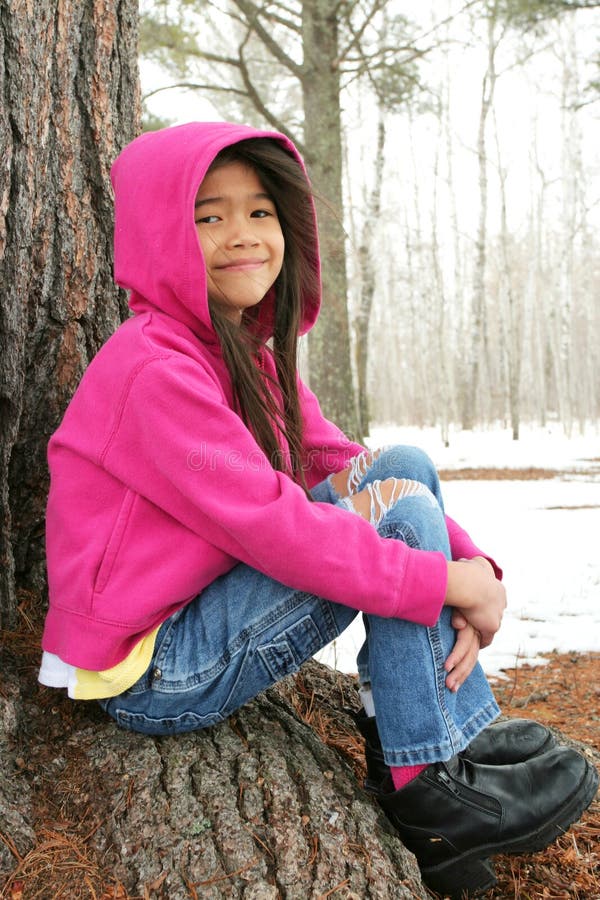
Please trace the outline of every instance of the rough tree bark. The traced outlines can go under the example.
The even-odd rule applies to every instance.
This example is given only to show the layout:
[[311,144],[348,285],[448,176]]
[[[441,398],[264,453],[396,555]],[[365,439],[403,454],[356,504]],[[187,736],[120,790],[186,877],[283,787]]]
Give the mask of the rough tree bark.
[[[347,898],[425,898],[414,861],[384,823],[349,768],[297,714],[291,682],[248,705],[236,717],[209,731],[170,739],[152,739],[119,731],[94,704],[72,703],[59,692],[36,686],[41,616],[45,604],[43,517],[47,487],[45,447],[90,357],[127,314],[125,299],[112,284],[110,162],[139,126],[136,52],[137,10],[133,0],[0,0],[0,276],[3,287],[0,324],[1,593],[0,700],[0,896],[84,897],[253,898],[316,898],[332,892]],[[331,723],[337,717],[352,740],[352,721],[339,710],[350,687],[313,665],[309,693],[314,711]]]
[[[302,669],[299,693],[293,676],[240,711],[234,718],[205,731],[169,738],[151,738],[118,730],[94,705],[49,699],[49,692],[29,694],[23,701],[28,720],[19,730],[19,763],[0,758],[0,832],[10,833],[12,849],[0,842],[0,891],[22,881],[29,896],[151,898],[219,900],[224,897],[248,900],[317,900],[331,894],[343,900],[419,900],[430,896],[421,884],[414,858],[404,849],[338,752],[326,746],[297,713],[302,697],[329,731],[352,741],[353,723],[339,708],[354,695],[350,676],[338,676],[314,662]],[[16,723],[6,715],[7,701],[0,698],[0,709],[12,732],[4,738],[4,750],[16,741]],[[20,807],[20,822],[10,812],[10,799]],[[30,824],[37,820],[37,839]]]
[[126,304],[112,282],[110,163],[123,144],[134,136],[139,120],[136,52],[137,6],[134,0],[35,0],[1,0],[0,5],[0,168],[0,283],[2,287],[0,326],[0,624],[15,626],[18,606],[25,615],[24,591],[38,598],[44,593],[43,519],[46,491],[45,447],[89,359],[126,315]]

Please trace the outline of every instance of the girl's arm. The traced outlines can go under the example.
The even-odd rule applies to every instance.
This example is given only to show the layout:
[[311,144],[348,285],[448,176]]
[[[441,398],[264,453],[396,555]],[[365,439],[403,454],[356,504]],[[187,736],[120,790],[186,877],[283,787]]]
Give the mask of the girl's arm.
[[477,547],[464,529],[455,521],[446,515],[446,522],[452,555],[452,559],[456,561],[465,559],[469,560],[480,557],[488,561],[492,568],[497,579],[501,581],[503,574],[502,570],[493,559]]
[[[377,615],[399,617],[431,626],[437,621],[446,592],[447,562],[443,553],[411,549],[401,542],[382,539],[371,526],[360,517],[329,504],[310,503],[301,487],[285,474],[274,470],[242,420],[230,409],[221,387],[209,372],[193,361],[156,358],[139,369],[128,387],[126,396],[116,403],[117,413],[111,432],[98,462],[122,483],[151,502],[160,511],[176,520],[192,533],[236,561],[243,562],[289,586]],[[356,452],[350,443],[345,452]]]

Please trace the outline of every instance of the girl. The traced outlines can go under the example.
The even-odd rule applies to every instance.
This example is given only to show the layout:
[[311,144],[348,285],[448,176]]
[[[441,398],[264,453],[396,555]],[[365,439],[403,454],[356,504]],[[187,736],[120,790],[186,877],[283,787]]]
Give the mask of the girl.
[[396,447],[372,454],[351,441],[322,416],[316,399],[296,374],[296,340],[314,324],[320,304],[319,259],[313,203],[303,164],[285,136],[224,123],[203,123],[143,135],[125,149],[112,169],[115,198],[115,278],[130,291],[131,317],[93,359],[49,447],[51,487],[46,518],[50,602],[43,639],[42,683],[66,687],[73,698],[96,699],[122,727],[150,734],[168,734],[215,725],[340,634],[360,610],[365,614],[367,639],[357,659],[365,708],[358,721],[366,739],[370,787],[418,861],[427,884],[452,894],[493,884],[490,854],[538,850],[577,819],[596,793],[596,772],[575,751],[556,747],[543,727],[525,722],[491,726],[499,711],[476,657],[498,629],[506,602],[499,570],[444,513],[438,479],[430,460],[414,448]]

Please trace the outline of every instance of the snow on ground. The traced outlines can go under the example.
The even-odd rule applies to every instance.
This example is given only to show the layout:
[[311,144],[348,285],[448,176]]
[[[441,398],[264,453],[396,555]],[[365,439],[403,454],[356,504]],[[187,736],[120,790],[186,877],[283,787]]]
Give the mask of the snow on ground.
[[[443,447],[438,430],[409,428],[374,428],[369,444],[374,447],[398,443],[419,445],[429,453],[439,469],[466,468],[539,468],[557,470],[554,478],[539,480],[451,480],[443,483],[446,511],[471,534],[477,544],[496,559],[503,569],[509,604],[500,630],[490,647],[481,652],[480,660],[488,675],[498,675],[502,669],[525,663],[543,664],[543,652],[600,651],[600,432],[593,428],[568,440],[559,427],[523,429],[520,441],[512,441],[509,431],[500,429],[451,433],[449,448]],[[344,634],[317,655],[317,659],[345,672],[356,672],[355,658],[364,635],[360,616]]]

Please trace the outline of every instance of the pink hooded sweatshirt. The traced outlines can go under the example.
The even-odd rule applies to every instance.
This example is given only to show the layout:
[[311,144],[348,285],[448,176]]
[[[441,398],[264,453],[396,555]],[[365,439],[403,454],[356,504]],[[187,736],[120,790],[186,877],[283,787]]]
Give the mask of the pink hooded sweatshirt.
[[[48,449],[51,483],[47,513],[47,550],[49,605],[42,647],[70,664],[99,672],[124,660],[138,641],[240,560],[292,588],[378,615],[402,617],[429,626],[437,620],[446,592],[447,566],[443,553],[411,549],[400,541],[382,539],[362,517],[325,503],[312,502],[289,476],[273,468],[234,408],[231,383],[209,315],[205,268],[194,221],[194,198],[209,166],[221,148],[251,137],[270,137],[281,142],[301,163],[292,144],[282,135],[225,123],[198,123],[143,135],[123,150],[111,170],[115,193],[115,281],[129,290],[133,316],[120,327],[91,362]],[[322,415],[315,396],[300,382],[307,484],[312,487],[364,449],[350,441]],[[463,530],[448,519],[454,559],[479,553]],[[321,296],[305,296],[302,332],[309,330],[317,317]],[[259,306],[259,320],[267,337],[273,302],[270,292]],[[318,270],[317,223],[310,240]],[[274,372],[271,354],[265,347],[265,370]]]

